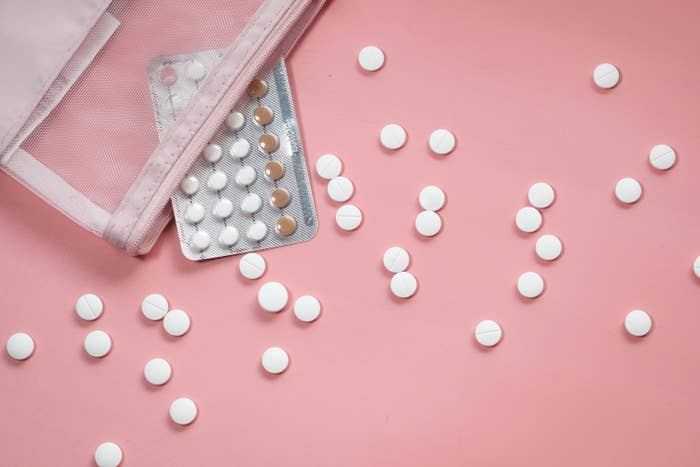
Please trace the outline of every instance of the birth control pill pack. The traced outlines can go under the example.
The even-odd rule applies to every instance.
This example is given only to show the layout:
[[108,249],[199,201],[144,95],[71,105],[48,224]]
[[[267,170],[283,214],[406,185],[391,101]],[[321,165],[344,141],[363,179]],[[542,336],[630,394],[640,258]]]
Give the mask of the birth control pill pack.
[[[247,100],[229,115],[193,165],[171,200],[183,254],[190,260],[203,260],[309,241],[317,233],[317,217],[284,61],[282,59],[267,76],[254,80],[248,88]],[[156,57],[150,64],[148,73],[158,132],[162,137],[222,55],[220,50],[212,50],[188,54]]]

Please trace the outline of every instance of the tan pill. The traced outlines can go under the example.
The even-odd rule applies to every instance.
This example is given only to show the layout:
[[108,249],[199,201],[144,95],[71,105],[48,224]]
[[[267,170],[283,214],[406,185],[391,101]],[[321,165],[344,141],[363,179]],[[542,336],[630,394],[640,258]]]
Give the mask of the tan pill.
[[265,133],[259,137],[259,146],[260,150],[264,152],[269,154],[277,150],[279,146],[279,142],[277,136],[271,133]]
[[270,199],[270,204],[274,207],[281,209],[289,205],[290,201],[290,193],[286,189],[282,188],[277,188],[271,192]]
[[270,124],[273,120],[274,114],[271,108],[267,106],[257,106],[253,112],[253,119],[258,125],[263,126]]
[[260,98],[266,95],[268,90],[268,86],[266,82],[262,80],[255,78],[249,85],[247,91],[250,96],[254,98]]
[[269,161],[265,166],[264,172],[266,177],[267,178],[272,181],[276,181],[281,179],[284,175],[285,171],[284,165],[277,161]]
[[296,231],[297,225],[295,220],[291,216],[285,215],[278,218],[275,227],[276,232],[281,236],[286,237],[292,235]]

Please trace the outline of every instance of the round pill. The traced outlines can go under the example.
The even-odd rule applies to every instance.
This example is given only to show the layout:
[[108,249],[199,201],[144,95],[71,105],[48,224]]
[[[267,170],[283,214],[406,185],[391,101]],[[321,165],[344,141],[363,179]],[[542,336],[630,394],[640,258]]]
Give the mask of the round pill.
[[266,237],[268,229],[266,224],[261,221],[256,221],[250,225],[246,233],[247,238],[252,241],[256,241],[258,242],[262,240]]
[[289,193],[286,189],[282,188],[276,188],[271,192],[269,200],[270,201],[270,205],[276,208],[281,209],[289,205],[291,197]]
[[6,351],[10,357],[16,360],[24,360],[30,357],[34,351],[35,345],[34,341],[28,334],[21,332],[20,333],[16,333],[10,336],[6,344]]
[[360,52],[358,56],[358,60],[360,65],[364,70],[369,71],[377,71],[383,66],[385,58],[383,51],[379,48],[375,46],[365,46]]
[[668,170],[675,164],[676,158],[675,151],[669,145],[661,144],[653,147],[650,152],[649,157],[650,162],[653,167],[659,170]]
[[243,138],[239,138],[234,142],[230,148],[229,152],[232,158],[237,159],[241,159],[246,157],[250,154],[251,148],[251,144],[247,139]]
[[214,191],[220,191],[226,186],[227,182],[227,177],[226,173],[222,171],[216,170],[209,177],[207,183],[208,188]]
[[190,196],[194,194],[198,191],[199,187],[199,180],[194,176],[188,176],[182,181],[180,186],[181,190],[185,195]]
[[245,196],[241,203],[240,207],[242,212],[248,214],[252,214],[258,212],[262,208],[263,202],[261,198],[258,194],[254,193],[250,193]]
[[235,179],[235,183],[240,186],[248,186],[255,182],[257,174],[254,168],[248,165],[244,165],[236,172]]
[[394,295],[400,298],[409,298],[416,292],[417,286],[417,280],[411,273],[404,271],[394,274],[391,280],[390,287],[391,290]]
[[269,133],[264,133],[259,137],[258,144],[259,148],[262,152],[270,154],[277,150],[279,146],[279,141],[276,135]]
[[257,78],[252,80],[247,89],[249,96],[256,98],[262,98],[267,94],[268,88],[267,82],[263,80]]
[[276,313],[282,310],[286,306],[288,299],[288,293],[286,288],[280,282],[268,282],[261,286],[258,292],[258,304],[266,311]]
[[517,283],[517,289],[521,295],[527,298],[534,298],[540,295],[544,289],[544,280],[540,275],[534,272],[526,272],[519,276]]
[[388,149],[393,150],[399,149],[405,144],[407,137],[405,130],[399,124],[391,124],[384,126],[380,133],[380,141],[383,146]]
[[221,147],[217,144],[208,144],[202,153],[202,158],[208,162],[214,163],[218,162],[221,158],[223,152]]
[[264,106],[257,106],[253,112],[253,118],[256,123],[261,126],[265,126],[272,122],[274,114],[271,108],[263,105]]
[[342,230],[349,231],[357,229],[362,222],[363,217],[361,210],[354,205],[350,204],[346,204],[339,208],[336,213],[336,223]]
[[254,253],[248,253],[241,257],[239,264],[239,270],[242,276],[248,279],[254,280],[260,278],[265,273],[266,267],[266,263],[264,259],[260,254]]
[[456,143],[453,133],[445,129],[437,129],[430,134],[429,141],[429,146],[432,152],[439,155],[446,155],[452,152]]
[[628,204],[634,203],[640,199],[642,192],[641,184],[636,180],[632,178],[623,178],[616,183],[615,190],[615,195],[619,201]]
[[89,332],[84,341],[84,348],[89,355],[96,358],[101,358],[108,354],[112,345],[111,337],[105,332],[100,330]]
[[239,231],[235,227],[231,226],[225,226],[220,232],[218,238],[218,242],[221,246],[226,247],[230,247],[236,244],[239,238]]
[[423,188],[419,194],[419,203],[424,210],[431,211],[438,211],[444,206],[445,200],[445,195],[442,189],[436,186],[428,186]]
[[166,298],[160,294],[155,293],[147,296],[143,299],[141,307],[142,314],[148,319],[154,321],[161,320],[169,310],[169,304]]
[[562,251],[562,243],[556,236],[549,234],[542,235],[537,241],[535,248],[537,256],[544,260],[551,261],[557,259],[560,255]]
[[197,416],[198,410],[196,405],[192,399],[183,397],[177,399],[171,404],[169,412],[171,418],[173,422],[179,425],[188,425],[192,423]]
[[297,224],[294,218],[288,215],[283,215],[278,218],[275,224],[275,232],[282,237],[287,237],[291,235],[295,232],[297,228]]
[[609,89],[614,87],[618,84],[620,77],[619,70],[613,65],[608,63],[604,63],[599,65],[594,69],[593,76],[594,81],[597,86],[603,89]]
[[532,185],[528,191],[528,199],[531,205],[536,208],[540,208],[540,209],[549,207],[553,202],[555,198],[555,194],[553,188],[548,184],[544,182],[539,182]]
[[264,351],[261,361],[263,368],[268,372],[272,374],[278,374],[283,372],[287,369],[289,362],[288,354],[282,349],[278,347],[271,347]]
[[166,86],[171,86],[177,81],[178,77],[177,71],[170,65],[164,65],[160,70],[158,74],[158,81],[162,84]]
[[417,215],[415,221],[415,227],[419,234],[430,237],[436,235],[441,230],[442,224],[442,219],[435,211],[423,211]]
[[300,297],[295,301],[294,308],[294,315],[300,320],[304,322],[311,322],[315,320],[319,317],[321,310],[321,304],[316,298],[310,295],[305,295]]
[[522,207],[517,213],[515,219],[516,226],[523,232],[530,233],[537,231],[541,227],[542,221],[542,216],[538,210],[532,207]]
[[208,233],[204,231],[197,231],[190,237],[190,246],[196,251],[200,251],[200,252],[205,250],[209,247],[211,242],[210,237]]
[[641,337],[649,333],[652,326],[652,321],[649,315],[645,311],[639,310],[634,310],[627,314],[624,323],[624,325],[628,333],[634,336]]
[[332,200],[338,202],[344,202],[350,199],[354,192],[354,187],[352,182],[347,177],[339,176],[330,180],[327,186],[327,193]]
[[227,117],[225,121],[225,125],[232,131],[240,131],[245,125],[246,120],[244,115],[240,112],[236,111],[232,111]]
[[199,203],[193,202],[186,206],[184,214],[184,218],[187,223],[192,224],[196,224],[202,221],[205,215],[205,210],[204,206]]
[[323,179],[330,180],[340,175],[342,171],[342,161],[335,154],[326,154],[321,156],[320,156],[316,163],[316,170],[318,175]]
[[191,322],[189,315],[184,310],[175,309],[167,312],[163,320],[163,325],[165,330],[169,335],[178,337],[183,335],[188,332]]
[[94,458],[95,462],[98,467],[117,467],[122,463],[123,455],[121,448],[116,444],[112,442],[104,442],[97,447],[94,454]]
[[214,206],[212,210],[212,214],[219,219],[223,219],[228,218],[232,214],[233,210],[233,205],[232,201],[226,198],[221,198],[215,202]]
[[500,342],[502,335],[502,329],[497,322],[490,320],[483,320],[476,325],[474,334],[477,341],[482,345],[488,347],[494,346]]
[[265,176],[269,181],[275,181],[279,180],[283,177],[285,172],[285,168],[283,164],[277,161],[270,161],[266,163],[264,170]]
[[693,271],[696,277],[700,278],[700,256],[699,256],[694,260],[693,267]]
[[188,78],[194,81],[198,81],[204,78],[206,74],[206,69],[203,64],[195,60],[194,60],[186,66],[185,73]]
[[164,358],[154,358],[147,362],[144,368],[144,376],[148,382],[154,385],[162,385],[168,382],[172,373],[172,369],[169,363]]
[[385,268],[390,272],[397,273],[405,271],[409,264],[410,260],[410,256],[406,250],[398,246],[394,246],[386,250],[383,256],[383,263]]
[[76,312],[79,317],[85,320],[91,321],[100,317],[104,309],[102,300],[97,295],[90,293],[80,296],[76,302],[75,309]]

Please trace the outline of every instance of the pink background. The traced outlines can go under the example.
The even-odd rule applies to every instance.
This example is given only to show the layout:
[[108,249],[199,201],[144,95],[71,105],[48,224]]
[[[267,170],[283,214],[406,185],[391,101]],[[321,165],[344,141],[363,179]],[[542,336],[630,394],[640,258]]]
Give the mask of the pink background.
[[[0,365],[0,464],[10,466],[89,466],[96,445],[110,439],[123,447],[126,466],[606,466],[692,466],[700,464],[699,284],[690,268],[700,249],[700,139],[698,135],[700,8],[695,1],[404,2],[332,1],[288,60],[309,161],[328,151],[340,155],[357,190],[353,200],[365,213],[365,224],[353,234],[340,233],[334,225],[335,206],[324,193],[325,185],[314,174],[313,187],[320,218],[319,234],[313,242],[263,253],[270,269],[259,283],[240,279],[235,258],[193,264],[181,256],[172,225],[146,258],[129,258],[71,223],[6,176],[0,177],[0,241],[3,263],[0,326],[2,342],[15,331],[28,331],[38,343],[34,357],[18,365],[3,354]],[[542,233],[556,233],[566,245],[562,258],[544,265],[534,256],[535,235],[520,235],[512,224],[515,211],[525,205],[528,186],[543,179],[556,187],[557,201],[544,214]],[[289,308],[277,315],[267,315],[256,306],[256,290],[265,279],[285,282],[294,298],[310,292],[322,300],[323,314],[315,324],[300,325]],[[157,290],[192,315],[193,329],[181,339],[167,338],[159,323],[145,322],[138,309],[142,297]],[[410,301],[393,300],[388,290],[390,276],[381,266],[382,251],[396,243],[409,249],[420,289]],[[448,195],[442,234],[427,241],[414,234],[418,190],[429,183],[441,186]],[[285,375],[268,378],[258,365],[262,351],[273,344],[285,347],[293,360]],[[72,311],[75,298],[88,291],[98,293],[107,305],[104,315],[92,324],[81,323]],[[189,427],[177,428],[167,418],[170,401],[187,394],[197,402],[201,416]],[[655,321],[653,331],[643,339],[628,338],[621,326],[626,312],[636,308],[647,310]],[[151,388],[141,375],[145,362],[156,355],[169,359],[175,371],[165,387]],[[473,326],[482,319],[496,319],[504,329],[504,341],[485,352],[473,341]],[[378,146],[378,131],[389,121],[403,124],[410,138],[404,149],[388,155]],[[644,186],[644,197],[633,207],[621,207],[612,196],[615,181],[624,176],[636,177]],[[93,329],[109,331],[115,344],[110,355],[99,361],[85,356],[81,340]],[[426,147],[429,132],[440,127],[450,128],[458,137],[457,151],[445,158],[431,156]],[[543,296],[528,303],[517,296],[514,283],[520,272],[539,271],[547,283]],[[611,93],[595,90],[590,77],[596,64],[607,61],[619,65],[623,78]],[[367,44],[381,45],[387,56],[385,68],[369,76],[358,69],[356,53]],[[661,142],[676,148],[679,161],[668,173],[656,173],[647,162],[648,149]]]

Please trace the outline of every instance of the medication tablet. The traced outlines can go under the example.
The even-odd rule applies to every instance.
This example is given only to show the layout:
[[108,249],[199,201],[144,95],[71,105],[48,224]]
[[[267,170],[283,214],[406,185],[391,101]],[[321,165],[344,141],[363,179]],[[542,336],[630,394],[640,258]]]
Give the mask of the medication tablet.
[[232,214],[233,210],[233,205],[232,201],[226,198],[222,198],[215,202],[212,210],[212,214],[219,219],[223,219],[228,218]]
[[188,425],[192,423],[197,416],[198,410],[194,401],[189,398],[182,397],[175,400],[171,405],[169,412],[171,418],[177,425]]
[[219,234],[218,239],[219,244],[225,247],[230,247],[236,244],[239,239],[239,231],[235,227],[231,226],[225,226]]
[[393,150],[399,149],[405,144],[407,137],[405,130],[399,124],[388,124],[380,131],[380,141],[383,146],[388,149]]
[[409,264],[410,260],[409,253],[405,249],[395,246],[386,250],[383,256],[383,263],[385,268],[390,272],[397,273],[405,271]]
[[263,368],[268,372],[272,374],[278,374],[283,372],[287,369],[289,362],[288,354],[282,349],[278,347],[271,347],[264,351],[261,361]]
[[168,382],[172,373],[172,369],[169,363],[164,358],[154,358],[147,362],[144,368],[144,376],[148,382],[154,385],[162,385]]
[[234,111],[229,114],[226,119],[225,124],[230,130],[235,131],[240,131],[245,125],[246,120],[244,114],[238,111]]
[[208,188],[214,191],[220,191],[226,186],[227,182],[227,177],[226,173],[222,171],[216,170],[209,177],[207,183]]
[[344,202],[350,199],[354,192],[354,187],[351,181],[347,177],[339,176],[330,180],[327,187],[327,193],[332,200],[338,202]]
[[24,360],[30,357],[34,351],[35,345],[34,341],[28,334],[20,332],[11,335],[6,344],[6,351],[10,357],[16,360]]
[[189,315],[184,310],[175,309],[167,312],[163,320],[163,325],[166,332],[170,335],[178,337],[183,335],[188,332],[191,322]]
[[442,189],[436,186],[428,186],[423,188],[419,194],[419,203],[424,210],[431,211],[438,211],[444,206],[445,200],[445,195]]
[[209,247],[211,242],[210,237],[208,233],[204,231],[196,231],[192,236],[190,240],[190,246],[195,250],[200,252],[205,250]]
[[641,310],[634,310],[627,314],[624,324],[628,333],[634,336],[641,337],[647,335],[651,329],[652,323],[650,316],[645,312]]
[[264,170],[265,176],[269,181],[275,181],[279,180],[283,177],[285,172],[285,168],[283,164],[277,161],[270,161],[266,163]]
[[620,77],[619,70],[613,65],[608,63],[604,63],[599,65],[594,69],[593,78],[594,81],[597,86],[603,89],[609,89],[614,87],[618,84]]
[[258,146],[261,151],[265,153],[270,154],[277,150],[279,146],[279,141],[276,135],[269,133],[263,133],[258,140]]
[[187,223],[192,224],[196,224],[202,221],[205,215],[205,210],[204,206],[198,203],[194,202],[186,206],[184,214],[184,218]]
[[537,256],[544,260],[551,261],[557,259],[560,255],[562,251],[562,243],[556,236],[549,234],[545,234],[537,240],[535,248]]
[[676,158],[675,151],[670,146],[663,144],[657,145],[652,148],[649,155],[649,161],[653,167],[659,170],[668,170],[675,164]]
[[261,221],[255,221],[248,229],[246,233],[249,240],[256,241],[261,241],[266,237],[268,229],[266,224]]
[[205,148],[202,154],[203,159],[209,162],[214,163],[218,162],[221,158],[223,152],[221,147],[217,144],[208,144]]
[[85,294],[78,298],[75,307],[75,311],[80,318],[91,321],[99,318],[103,311],[103,302],[97,295],[89,293],[90,294]]
[[260,278],[265,273],[266,267],[266,263],[264,259],[260,254],[254,253],[248,253],[241,257],[239,264],[239,269],[242,276],[252,280]]
[[234,142],[230,148],[229,152],[232,158],[237,159],[241,159],[246,157],[250,154],[251,148],[251,144],[247,139],[243,138],[239,138]]
[[304,322],[311,322],[315,320],[319,317],[321,309],[320,302],[315,297],[308,295],[300,296],[295,302],[294,307],[294,315],[300,320]]
[[540,208],[540,209],[549,207],[553,202],[555,198],[555,194],[553,188],[548,184],[544,182],[539,182],[532,185],[528,191],[528,199],[531,205],[536,208]]
[[288,299],[288,293],[286,288],[280,282],[268,282],[261,286],[258,292],[258,304],[266,311],[276,313],[282,310],[286,306]]
[[143,314],[147,319],[156,321],[163,319],[169,309],[169,304],[166,298],[162,294],[150,294],[142,300],[141,310]]
[[253,214],[259,211],[262,207],[263,203],[262,198],[258,194],[254,193],[250,193],[245,196],[241,202],[241,211],[246,214]]
[[642,192],[641,184],[636,180],[632,178],[623,178],[616,183],[615,190],[615,195],[619,201],[628,204],[634,203],[640,199]]
[[526,272],[519,277],[517,283],[517,289],[521,295],[527,298],[534,298],[538,296],[543,292],[544,286],[544,280],[540,275],[534,272]]
[[255,182],[257,175],[255,170],[252,166],[245,165],[240,168],[237,172],[235,176],[235,183],[240,186],[248,186]]
[[268,85],[266,81],[261,79],[256,78],[252,80],[247,89],[249,96],[254,98],[258,98],[258,99],[263,97],[267,94],[268,90]]
[[253,118],[256,124],[261,126],[265,126],[271,123],[274,117],[274,112],[269,106],[262,105],[255,108],[253,112]]
[[475,328],[475,339],[482,345],[488,347],[494,346],[499,343],[502,337],[502,329],[497,322],[490,320],[486,320],[479,322]]
[[204,78],[206,74],[206,69],[203,64],[202,64],[194,59],[190,64],[188,64],[185,70],[185,73],[188,78],[194,81],[198,81]]
[[515,219],[516,226],[523,232],[530,233],[537,231],[540,227],[542,223],[542,217],[539,211],[532,207],[523,207],[517,213]]
[[122,463],[123,455],[121,448],[116,444],[112,442],[106,442],[99,445],[95,451],[94,456],[94,460],[98,467],[117,467]]
[[340,175],[342,171],[342,161],[335,154],[327,154],[320,156],[316,163],[316,170],[319,176],[324,179],[330,180]]
[[177,81],[178,77],[177,71],[170,65],[164,65],[159,71],[157,77],[160,83],[166,86],[171,86]]
[[351,204],[346,204],[339,208],[336,213],[336,223],[342,230],[349,231],[357,229],[362,222],[363,217],[360,209]]
[[449,130],[443,129],[439,129],[432,132],[429,138],[429,146],[432,152],[439,155],[446,155],[452,152],[455,146],[456,142],[454,135]]
[[358,56],[358,60],[360,65],[364,70],[369,71],[376,71],[380,69],[383,65],[385,59],[383,51],[379,48],[375,46],[365,46],[360,52]]
[[700,256],[697,256],[695,260],[693,266],[693,271],[696,277],[700,278]]
[[296,231],[297,227],[296,220],[292,217],[288,215],[281,215],[277,220],[275,224],[275,232],[282,237],[287,237],[291,235]]
[[430,237],[436,235],[441,230],[442,224],[441,217],[435,212],[426,210],[418,214],[415,220],[415,227],[419,234]]
[[199,187],[199,180],[194,176],[187,176],[181,183],[180,187],[183,193],[189,196],[193,195],[198,191]]
[[414,295],[417,289],[417,280],[411,273],[403,271],[395,274],[391,279],[390,288],[394,295],[400,298],[409,298]]
[[111,337],[105,332],[100,330],[89,332],[84,341],[84,348],[89,355],[96,358],[101,358],[108,354],[112,345]]
[[269,201],[271,206],[276,208],[281,209],[289,205],[291,197],[290,193],[286,189],[282,188],[275,188],[270,194]]

